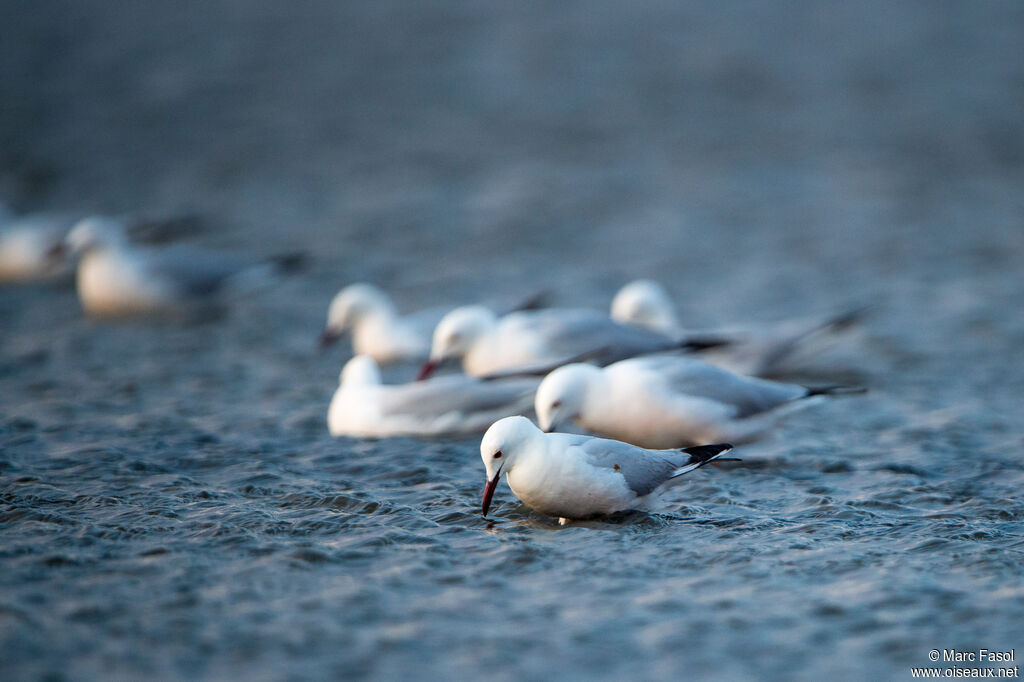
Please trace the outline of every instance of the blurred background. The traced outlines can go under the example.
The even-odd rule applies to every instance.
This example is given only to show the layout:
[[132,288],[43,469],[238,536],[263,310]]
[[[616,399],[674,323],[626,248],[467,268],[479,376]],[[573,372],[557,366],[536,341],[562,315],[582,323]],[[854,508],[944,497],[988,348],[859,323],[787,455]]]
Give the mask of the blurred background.
[[939,257],[959,267],[991,267],[1020,236],[1024,63],[1019,59],[1023,14],[1018,2],[950,3],[911,2],[736,4],[575,2],[479,8],[474,2],[307,2],[296,8],[273,3],[4,2],[0,88],[0,194],[23,209],[55,207],[100,212],[195,210],[210,218],[223,242],[310,248],[330,264],[336,283],[365,278],[410,291],[424,284],[454,296],[468,279],[510,286],[531,275],[557,285],[611,288],[642,271],[668,278],[681,271],[731,283],[739,300],[792,294],[812,277],[863,281],[918,275]]
[[[0,292],[0,468],[7,525],[0,596],[1,667],[13,679],[180,677],[464,676],[543,680],[555,670],[575,676],[819,678],[843,670],[891,678],[941,646],[1021,647],[1022,421],[1024,309],[1024,4],[1017,0],[962,3],[915,0],[736,2],[329,2],[0,0],[0,198],[20,211],[202,216],[201,245],[266,254],[299,249],[314,256],[311,269],[213,324],[192,328],[85,322],[70,289],[24,287]],[[475,442],[365,444],[327,439],[323,419],[343,356],[312,352],[330,298],[343,284],[366,279],[390,291],[403,309],[552,290],[557,304],[606,307],[617,287],[641,275],[659,280],[676,296],[684,322],[700,327],[875,307],[852,365],[872,391],[864,400],[837,401],[744,455],[775,463],[709,477],[684,515],[708,520],[708,526],[651,520],[600,534],[584,527],[556,534],[515,512],[500,533],[484,532],[476,508],[482,477]],[[592,566],[615,556],[615,570],[594,579]]]

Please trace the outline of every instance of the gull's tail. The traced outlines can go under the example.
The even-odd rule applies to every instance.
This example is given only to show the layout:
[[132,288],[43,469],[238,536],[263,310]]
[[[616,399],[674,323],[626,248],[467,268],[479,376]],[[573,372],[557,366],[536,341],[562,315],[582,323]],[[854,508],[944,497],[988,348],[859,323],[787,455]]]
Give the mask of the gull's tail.
[[676,478],[685,474],[693,471],[719,458],[724,454],[732,450],[733,446],[728,443],[721,443],[684,448],[680,451],[689,455],[689,460],[673,473],[672,478]]
[[307,254],[300,252],[293,252],[272,256],[262,261],[238,271],[226,278],[225,283],[229,292],[233,295],[247,296],[266,290],[280,282],[283,278],[292,276],[306,268],[310,260]]
[[280,254],[270,257],[267,261],[277,274],[288,275],[300,272],[308,267],[310,263],[310,258],[308,254],[300,251]]
[[830,339],[852,328],[859,326],[871,310],[871,306],[864,305],[830,317],[783,338],[761,360],[759,374],[769,373],[802,349],[825,343]]

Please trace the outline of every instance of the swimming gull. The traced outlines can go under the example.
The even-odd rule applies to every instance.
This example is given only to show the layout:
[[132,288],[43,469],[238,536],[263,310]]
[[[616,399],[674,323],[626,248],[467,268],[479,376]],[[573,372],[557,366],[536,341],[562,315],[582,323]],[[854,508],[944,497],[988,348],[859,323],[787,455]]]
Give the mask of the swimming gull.
[[[788,369],[795,356],[818,348],[859,321],[866,309],[860,308],[837,315],[826,317],[785,320],[761,325],[739,326],[708,332],[731,342],[702,354],[703,360],[741,374],[754,375],[776,375]],[[659,283],[646,279],[633,281],[622,287],[613,299],[611,307],[611,317],[618,321],[666,334],[683,334],[687,331],[680,323],[669,295]]]
[[460,358],[465,373],[475,376],[491,376],[497,373],[535,373],[538,367],[546,369],[584,357],[598,364],[608,364],[617,360],[644,354],[679,349],[693,349],[716,345],[720,341],[670,335],[617,322],[600,311],[585,309],[550,309],[514,312],[499,318],[492,310],[479,306],[465,306],[449,312],[435,328],[429,359],[420,372],[420,378],[428,377],[440,362],[453,358]]
[[72,272],[64,244],[64,239],[74,220],[71,216],[59,214],[47,214],[43,213],[17,217],[9,216],[0,227],[0,283],[21,283],[55,279]]
[[558,430],[571,423],[593,432],[644,447],[667,448],[726,440],[744,442],[755,439],[776,423],[781,416],[809,403],[808,398],[819,395],[862,391],[852,387],[811,388],[739,375],[696,359],[677,356],[651,356],[625,360],[603,368],[577,363],[560,367],[545,377],[537,392],[535,406],[541,428],[547,431]]
[[72,252],[81,256],[77,272],[77,289],[84,311],[93,316],[118,316],[186,312],[198,304],[210,303],[217,295],[245,292],[273,280],[272,275],[293,269],[302,261],[300,256],[289,256],[257,262],[241,255],[174,246],[160,248],[139,246],[128,242],[122,222],[113,218],[93,217],[78,222],[67,235],[66,243]]
[[334,436],[383,437],[403,435],[420,436],[482,432],[497,419],[505,416],[530,413],[538,379],[524,378],[488,382],[461,375],[440,376],[429,380],[396,385],[383,385],[377,363],[369,356],[356,356],[346,363],[340,375],[340,384],[331,401],[328,412],[329,431]]

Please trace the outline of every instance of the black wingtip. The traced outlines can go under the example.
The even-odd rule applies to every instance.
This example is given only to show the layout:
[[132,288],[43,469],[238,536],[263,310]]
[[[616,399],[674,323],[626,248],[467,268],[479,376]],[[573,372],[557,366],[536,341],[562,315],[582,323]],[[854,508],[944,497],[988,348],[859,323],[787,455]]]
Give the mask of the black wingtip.
[[696,352],[731,345],[733,340],[722,337],[708,337],[694,337],[688,338],[680,342],[679,347],[680,349],[692,352]]
[[862,386],[828,385],[829,386],[805,387],[807,391],[804,398],[822,395],[826,396],[847,395],[857,395],[866,393],[868,389]]
[[728,443],[720,443],[718,444],[712,444],[683,448],[682,451],[690,456],[689,464],[701,464],[706,463],[733,449],[733,445]]
[[310,263],[310,256],[304,252],[291,252],[277,255],[271,258],[271,262],[278,271],[284,274],[293,274],[301,271],[309,267]]
[[529,311],[533,311],[547,308],[551,306],[552,296],[551,291],[545,289],[534,293],[520,301],[509,312]]
[[850,310],[833,317],[826,322],[823,326],[828,329],[835,331],[842,331],[854,326],[858,325],[872,312],[873,305],[864,305]]

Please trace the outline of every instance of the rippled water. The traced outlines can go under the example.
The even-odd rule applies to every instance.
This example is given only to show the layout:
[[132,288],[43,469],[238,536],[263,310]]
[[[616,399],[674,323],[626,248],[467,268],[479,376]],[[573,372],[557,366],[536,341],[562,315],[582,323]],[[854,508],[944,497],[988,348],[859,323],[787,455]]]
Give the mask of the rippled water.
[[[1022,411],[1024,323],[1024,175],[1021,44],[1024,16],[1015,1],[938,10],[925,3],[734,5],[724,8],[595,3],[496,9],[436,2],[238,10],[204,4],[138,12],[93,2],[11,11],[17,29],[1,40],[0,188],[25,208],[200,210],[215,228],[201,242],[262,252],[300,248],[316,254],[314,269],[201,325],[84,321],[67,286],[25,287],[0,291],[0,677],[5,679],[624,678],[906,679],[933,648],[1024,650],[1024,415]],[[559,526],[519,506],[503,483],[489,522],[478,515],[483,476],[476,440],[331,440],[324,415],[344,354],[313,351],[329,296],[344,282],[371,278],[394,292],[404,308],[552,288],[561,304],[605,306],[619,284],[642,273],[664,281],[694,324],[780,318],[873,303],[865,332],[814,361],[808,377],[860,381],[871,390],[792,416],[769,440],[737,450],[744,462],[702,469],[674,491],[663,513]]]

